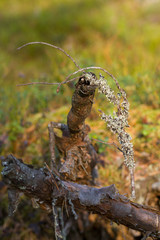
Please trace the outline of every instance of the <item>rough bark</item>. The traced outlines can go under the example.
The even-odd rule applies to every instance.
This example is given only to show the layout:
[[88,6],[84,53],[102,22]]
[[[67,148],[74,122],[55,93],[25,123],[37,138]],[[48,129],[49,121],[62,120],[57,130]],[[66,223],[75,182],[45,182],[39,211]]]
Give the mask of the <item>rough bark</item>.
[[[80,183],[87,184],[93,184],[96,176],[96,171],[95,167],[97,163],[98,156],[91,143],[88,137],[88,132],[90,131],[90,127],[85,124],[85,120],[90,113],[92,107],[96,86],[90,85],[90,81],[86,80],[85,75],[81,77],[80,76],[79,80],[75,86],[75,91],[72,98],[72,106],[67,117],[67,125],[63,124],[52,123],[53,127],[62,130],[62,137],[58,137],[55,132],[55,144],[61,154],[63,159],[60,164],[59,171],[63,179]],[[96,78],[95,74],[91,73],[92,77]]]
[[[13,190],[10,194],[10,198],[18,196],[17,192],[22,192],[31,198],[36,199],[36,201],[42,208],[47,210],[51,209],[53,199],[57,207],[58,206],[62,206],[65,200],[70,209],[70,200],[76,210],[76,211],[83,210],[101,215],[103,218],[107,218],[119,224],[122,224],[128,227],[148,234],[153,237],[160,237],[160,212],[151,208],[130,201],[127,197],[120,195],[114,185],[106,187],[100,188],[91,187],[71,182],[63,181],[53,176],[46,168],[36,169],[29,165],[24,164],[22,160],[16,159],[14,156],[10,155],[2,159],[3,171],[2,170],[3,181]],[[10,202],[11,205],[10,208],[14,212],[15,205]],[[56,181],[56,184],[53,182]]]
[[[86,80],[85,81],[85,76],[82,76],[76,85],[76,89],[73,95],[72,100],[72,107],[68,115],[67,120],[67,124],[69,129],[71,133],[75,133],[82,132],[85,130],[85,126],[84,122],[90,113],[92,106],[95,92],[96,86],[90,85],[90,82]],[[96,77],[93,73],[89,73],[94,77],[96,78]]]

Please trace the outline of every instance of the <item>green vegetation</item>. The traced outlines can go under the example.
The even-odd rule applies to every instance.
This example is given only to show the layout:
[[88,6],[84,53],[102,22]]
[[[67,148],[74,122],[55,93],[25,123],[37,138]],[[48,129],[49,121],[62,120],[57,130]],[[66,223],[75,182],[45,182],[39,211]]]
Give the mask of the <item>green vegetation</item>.
[[[35,81],[60,82],[64,80],[67,75],[76,70],[74,64],[62,53],[57,50],[41,45],[28,46],[19,51],[15,49],[28,41],[44,41],[64,48],[78,63],[81,67],[94,66],[99,66],[103,67],[113,74],[119,81],[120,85],[126,90],[131,107],[130,114],[130,133],[133,138],[136,160],[142,159],[141,152],[146,153],[146,161],[154,162],[154,166],[158,167],[158,160],[160,153],[160,114],[159,110],[160,104],[160,33],[159,28],[160,18],[159,14],[160,8],[160,3],[149,4],[145,1],[117,0],[113,1],[105,0],[64,0],[31,0],[13,0],[0,0],[0,7],[0,131],[0,156],[11,152],[24,159],[28,163],[32,162],[36,165],[41,165],[48,156],[48,140],[47,125],[50,120],[64,122],[70,107],[70,103],[74,84],[63,85],[58,95],[55,86],[37,86],[17,87],[16,84]],[[107,169],[99,169],[103,184],[115,182],[120,188],[124,180],[120,180],[121,170],[117,170],[117,176],[113,177],[112,172],[119,168],[122,161],[122,155],[112,147],[97,143],[101,157],[105,159],[103,152],[107,151],[107,164],[114,164]],[[107,130],[98,116],[99,107],[106,112],[113,108],[98,94],[90,117],[87,121],[92,128],[91,137],[111,142],[116,140]],[[113,87],[114,83],[107,77]],[[106,180],[111,176],[110,180]]]
[[[146,151],[151,154],[153,143],[155,149],[154,154],[158,157],[160,136],[159,124],[160,86],[160,64],[159,59],[160,47],[159,14],[160,4],[147,4],[137,1],[108,1],[100,0],[75,1],[71,0],[63,1],[49,0],[45,2],[41,0],[31,2],[2,0],[0,4],[1,13],[0,20],[0,85],[0,141],[2,138],[1,154],[12,152],[24,157],[29,162],[36,158],[36,156],[48,151],[46,147],[48,139],[47,124],[50,120],[65,122],[73,90],[73,84],[62,87],[58,95],[55,86],[37,86],[17,87],[15,84],[36,81],[61,82],[70,73],[76,69],[73,63],[62,53],[57,50],[41,45],[29,46],[17,52],[16,48],[29,41],[45,41],[62,47],[72,55],[82,67],[89,66],[100,66],[105,68],[115,76],[126,91],[131,105],[130,117],[131,133],[137,151]],[[112,108],[105,100],[103,96],[97,94],[93,111],[88,122],[92,127],[91,137],[106,139],[111,136],[98,116],[97,109],[100,108],[108,113]],[[107,147],[98,142],[99,152],[103,152]],[[113,88],[114,84],[112,80],[108,78]],[[46,150],[42,149],[44,144]]]

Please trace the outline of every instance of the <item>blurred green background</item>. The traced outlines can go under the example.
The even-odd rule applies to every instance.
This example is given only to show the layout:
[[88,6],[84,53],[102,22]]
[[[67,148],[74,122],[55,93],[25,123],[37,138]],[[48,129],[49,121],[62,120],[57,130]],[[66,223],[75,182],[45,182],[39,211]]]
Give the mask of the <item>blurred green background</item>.
[[[158,162],[160,151],[160,76],[160,1],[134,0],[64,0],[22,0],[0,0],[0,7],[0,156],[12,153],[19,157],[23,157],[24,161],[39,166],[49,158],[47,125],[50,120],[66,122],[66,116],[69,110],[74,84],[64,85],[57,95],[55,86],[37,86],[17,87],[16,84],[36,81],[57,82],[63,81],[67,75],[76,70],[72,61],[59,51],[43,45],[36,45],[28,46],[17,52],[16,48],[31,41],[44,41],[64,48],[77,62],[81,67],[94,66],[100,66],[106,69],[116,77],[121,85],[126,91],[131,106],[130,115],[130,130],[135,148],[135,159],[140,163],[137,168],[140,176],[145,167],[140,165],[142,159],[144,164],[150,164],[152,172],[159,171]],[[104,185],[115,182],[121,188],[120,174],[117,169],[122,160],[122,155],[107,147],[97,142],[99,154],[104,154],[104,160],[109,159],[110,166],[107,170],[100,167],[100,176]],[[100,108],[107,112],[113,108],[105,101],[105,98],[97,94],[91,117],[87,121],[93,129],[89,136],[101,139],[115,138],[106,130],[105,124],[99,119],[98,110]],[[0,222],[1,226],[0,231],[4,239],[27,239],[28,230],[19,238],[11,231],[9,237],[3,235],[6,223],[3,218]],[[1,208],[3,203],[3,208],[0,212],[1,217],[7,216],[7,194],[1,194]],[[37,239],[34,233],[30,239]],[[115,89],[111,79],[107,78]],[[2,185],[1,193],[5,192]],[[112,171],[117,172],[113,177]],[[10,221],[7,226],[11,225]]]

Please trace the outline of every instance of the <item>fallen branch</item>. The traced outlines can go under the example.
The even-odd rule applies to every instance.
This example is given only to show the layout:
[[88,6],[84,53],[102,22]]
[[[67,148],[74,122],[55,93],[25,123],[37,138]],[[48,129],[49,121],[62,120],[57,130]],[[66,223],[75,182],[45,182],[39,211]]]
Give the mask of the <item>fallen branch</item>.
[[[8,184],[10,189],[12,189],[12,194],[15,190],[15,192],[22,192],[31,198],[34,198],[40,206],[48,210],[52,209],[52,202],[54,198],[54,202],[55,206],[62,206],[64,199],[68,204],[68,208],[70,208],[70,201],[73,204],[76,211],[80,210],[84,210],[101,215],[103,218],[112,220],[118,224],[121,224],[133,229],[146,233],[153,237],[158,238],[160,237],[160,212],[151,208],[135,203],[131,201],[126,197],[119,194],[115,186],[113,185],[106,187],[101,188],[97,188],[66,181],[57,180],[58,190],[49,171],[45,168],[37,169],[33,168],[33,166],[25,164],[20,160],[16,158],[12,155],[10,155],[2,159],[3,171],[2,170],[3,181]],[[10,209],[14,210],[15,205],[13,201],[9,204],[11,204]],[[17,202],[17,198],[15,201]]]

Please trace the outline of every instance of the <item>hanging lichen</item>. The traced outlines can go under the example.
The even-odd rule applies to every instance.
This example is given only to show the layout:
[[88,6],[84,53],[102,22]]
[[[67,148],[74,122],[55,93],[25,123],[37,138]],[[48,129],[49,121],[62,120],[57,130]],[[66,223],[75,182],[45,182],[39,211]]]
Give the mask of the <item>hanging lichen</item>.
[[100,109],[101,115],[101,119],[105,121],[107,123],[107,127],[111,130],[111,132],[117,135],[117,138],[121,146],[121,151],[123,152],[124,160],[125,165],[128,167],[131,177],[131,197],[135,199],[135,191],[134,176],[134,172],[135,164],[134,157],[133,144],[130,142],[132,138],[131,137],[126,131],[126,127],[129,127],[128,122],[129,103],[128,102],[125,91],[119,87],[120,92],[116,96],[115,92],[111,89],[106,79],[100,74],[100,78],[96,79],[91,73],[86,73],[85,76],[90,82],[91,85],[97,85],[98,88],[98,92],[104,94],[109,102],[114,104],[117,108],[117,111],[113,113],[113,116],[109,115],[107,115],[103,112]]

